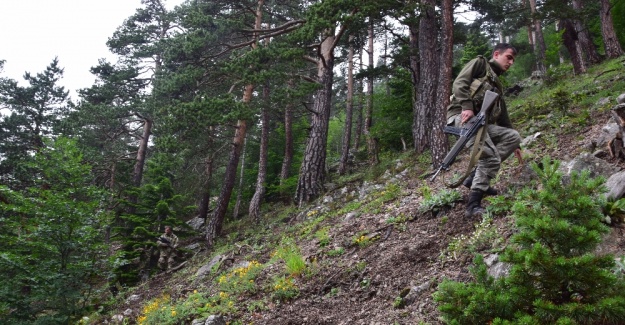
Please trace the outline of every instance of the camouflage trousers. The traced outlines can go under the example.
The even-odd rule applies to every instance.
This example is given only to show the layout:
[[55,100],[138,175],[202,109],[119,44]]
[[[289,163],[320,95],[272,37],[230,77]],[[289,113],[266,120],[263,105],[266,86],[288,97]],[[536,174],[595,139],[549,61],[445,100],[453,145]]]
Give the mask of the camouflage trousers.
[[[490,181],[495,178],[501,166],[501,163],[507,159],[519,146],[521,139],[520,134],[514,129],[489,124],[487,127],[487,132],[484,143],[484,147],[477,163],[476,172],[471,189],[477,189],[486,191],[490,185]],[[460,127],[461,115],[459,114],[450,118],[448,122],[452,122],[456,127]],[[471,148],[476,140],[474,136],[466,145],[467,148]]]
[[174,264],[175,260],[175,254],[172,250],[168,248],[169,249],[164,249],[160,250],[160,254],[158,262],[158,268],[162,270],[166,270],[171,268]]

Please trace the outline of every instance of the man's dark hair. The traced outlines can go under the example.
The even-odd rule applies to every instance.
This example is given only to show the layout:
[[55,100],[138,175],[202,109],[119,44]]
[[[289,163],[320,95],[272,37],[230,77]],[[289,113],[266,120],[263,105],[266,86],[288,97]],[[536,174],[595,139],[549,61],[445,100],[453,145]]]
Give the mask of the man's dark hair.
[[495,52],[498,51],[501,53],[505,52],[506,50],[511,49],[514,56],[515,55],[516,56],[518,52],[516,48],[510,44],[508,43],[498,43],[494,48],[492,54],[494,55]]

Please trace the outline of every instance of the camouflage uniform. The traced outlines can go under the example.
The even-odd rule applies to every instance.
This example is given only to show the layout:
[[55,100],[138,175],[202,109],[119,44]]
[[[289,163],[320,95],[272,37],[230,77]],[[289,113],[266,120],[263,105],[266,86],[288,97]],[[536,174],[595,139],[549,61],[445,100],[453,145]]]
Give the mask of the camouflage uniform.
[[[521,138],[517,131],[513,129],[504,100],[501,96],[497,103],[493,108],[486,131],[484,148],[477,164],[476,172],[470,189],[485,191],[489,189],[491,179],[495,178],[501,166],[501,162],[508,158],[520,146]],[[473,110],[476,115],[481,107],[483,96],[486,90],[493,90],[503,97],[503,87],[497,76],[504,72],[495,60],[487,61],[483,56],[479,56],[466,64],[454,82],[452,92],[452,102],[447,111],[447,124],[459,127],[461,120],[461,112],[468,109]],[[468,142],[467,147],[474,146],[475,137]]]
[[158,262],[158,267],[163,270],[167,270],[173,266],[175,257],[175,249],[178,243],[178,238],[175,234],[171,233],[171,234],[164,233],[161,237],[169,241],[171,244],[167,244],[160,241],[157,242],[159,248],[160,254]]

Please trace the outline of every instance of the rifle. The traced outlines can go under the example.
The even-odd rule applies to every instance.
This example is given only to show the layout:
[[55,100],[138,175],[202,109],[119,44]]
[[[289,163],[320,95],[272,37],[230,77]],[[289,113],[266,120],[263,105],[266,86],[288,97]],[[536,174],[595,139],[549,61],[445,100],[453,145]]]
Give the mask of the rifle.
[[480,112],[460,128],[448,126],[444,127],[444,132],[448,134],[453,134],[459,136],[459,138],[444,159],[441,165],[430,180],[431,183],[442,170],[448,171],[455,159],[460,152],[465,146],[470,139],[480,133],[480,139],[476,139],[474,147],[472,151],[472,163],[470,163],[469,170],[465,176],[457,184],[453,184],[449,187],[457,187],[464,179],[473,167],[474,161],[474,156],[480,157],[479,155],[475,155],[479,149],[481,154],[481,144],[477,144],[483,139],[480,132],[486,125],[491,108],[493,107],[499,97],[498,93],[488,90],[487,90],[485,94]]
[[157,241],[159,241],[163,243],[172,248],[174,248],[171,245],[171,241],[170,241],[162,236],[157,238]]

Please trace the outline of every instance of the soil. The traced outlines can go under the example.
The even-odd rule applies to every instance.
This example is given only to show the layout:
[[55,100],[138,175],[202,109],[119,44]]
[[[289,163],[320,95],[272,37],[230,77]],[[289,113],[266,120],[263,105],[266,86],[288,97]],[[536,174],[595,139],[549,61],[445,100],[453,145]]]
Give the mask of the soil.
[[[326,219],[313,230],[329,227],[330,244],[324,247],[312,236],[297,242],[309,265],[310,273],[295,279],[301,293],[294,299],[286,302],[273,302],[265,297],[266,307],[252,311],[240,307],[238,314],[225,317],[229,321],[239,321],[244,324],[441,324],[440,316],[432,296],[441,280],[471,281],[471,276],[468,270],[472,263],[474,252],[461,252],[455,255],[445,255],[450,242],[461,235],[470,236],[481,219],[468,219],[464,217],[464,202],[460,201],[439,213],[418,211],[421,201],[420,188],[425,184],[424,171],[413,170],[401,184],[402,196],[383,204],[376,210],[349,218],[344,215]],[[143,303],[165,292],[170,292],[173,298],[184,297],[195,289],[211,291],[211,276],[200,280],[192,276],[199,267],[210,260],[210,250],[199,254],[183,268],[177,272],[157,274],[131,293],[141,295],[141,301],[119,305],[118,314],[130,307],[137,316]],[[590,145],[590,139],[596,139],[611,116],[607,113],[594,113],[592,120],[594,125],[556,134],[557,142],[555,151],[542,141],[527,151],[526,164],[541,159],[540,153],[548,152],[553,159],[569,160]],[[510,189],[516,188],[524,170],[511,157],[503,165],[496,188],[511,199]],[[624,229],[614,225],[597,252],[622,256],[625,249]],[[245,252],[228,253],[233,265],[252,258],[267,263],[271,252],[268,248],[250,249]],[[494,218],[493,223],[504,242],[514,231],[513,220],[508,216],[501,215]],[[294,216],[289,220],[273,222],[264,229],[275,234],[299,221]],[[370,245],[363,247],[352,243],[359,234],[368,234],[376,239]],[[271,272],[277,272],[281,265],[275,265],[259,278],[259,282],[270,283]],[[502,249],[488,244],[478,248],[478,253],[487,254]],[[601,158],[621,168],[625,167],[624,161],[604,155]],[[435,193],[445,188],[440,178],[434,183],[426,183]],[[257,301],[268,295],[267,289],[244,298]],[[344,247],[343,255],[330,257],[326,252],[337,247]],[[388,223],[388,218],[404,216],[404,222]],[[469,190],[463,187],[459,188],[465,201]],[[462,171],[464,159],[456,163],[455,168]],[[247,301],[240,301],[242,307]]]

